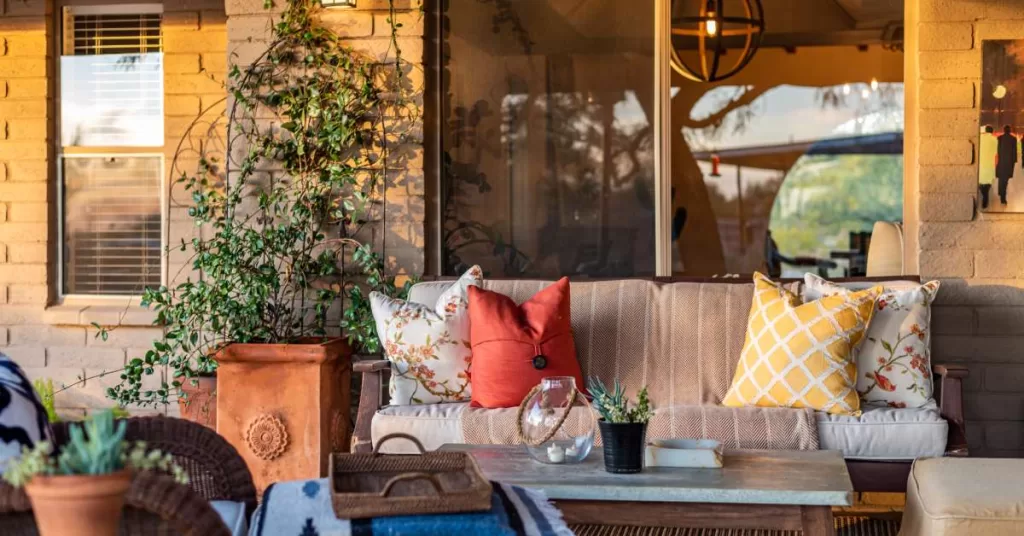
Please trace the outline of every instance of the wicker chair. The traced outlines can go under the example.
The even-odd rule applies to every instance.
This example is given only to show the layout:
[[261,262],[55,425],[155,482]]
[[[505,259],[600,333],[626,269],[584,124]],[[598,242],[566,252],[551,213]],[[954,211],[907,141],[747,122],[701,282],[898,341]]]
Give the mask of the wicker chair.
[[[177,484],[168,476],[151,473],[137,474],[128,493],[121,534],[141,534],[226,535],[230,532],[209,502],[216,500],[244,503],[246,517],[250,516],[257,503],[255,487],[247,465],[235,449],[213,430],[186,420],[159,416],[127,418],[126,440],[145,441],[149,447],[171,454],[175,460],[190,475],[189,487]],[[29,502],[23,490],[13,488],[0,482],[0,534],[37,534]],[[54,443],[58,446],[68,442],[68,426],[62,423],[54,426]]]

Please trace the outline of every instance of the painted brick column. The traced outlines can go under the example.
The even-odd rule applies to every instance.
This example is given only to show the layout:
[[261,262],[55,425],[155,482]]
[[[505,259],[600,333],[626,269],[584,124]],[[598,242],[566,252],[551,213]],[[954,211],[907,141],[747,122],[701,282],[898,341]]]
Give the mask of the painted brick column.
[[918,86],[915,94],[907,93],[907,108],[917,112],[913,125],[908,124],[907,146],[916,148],[916,159],[906,160],[908,184],[916,182],[917,189],[905,201],[917,210],[919,270],[923,277],[943,279],[933,317],[933,355],[936,362],[962,363],[970,368],[970,377],[965,384],[969,442],[973,455],[1024,456],[1024,214],[984,214],[977,212],[977,146],[981,83],[982,39],[1024,39],[1024,0],[908,0],[908,23],[916,21],[919,38],[907,42],[908,61],[918,62],[907,78]]

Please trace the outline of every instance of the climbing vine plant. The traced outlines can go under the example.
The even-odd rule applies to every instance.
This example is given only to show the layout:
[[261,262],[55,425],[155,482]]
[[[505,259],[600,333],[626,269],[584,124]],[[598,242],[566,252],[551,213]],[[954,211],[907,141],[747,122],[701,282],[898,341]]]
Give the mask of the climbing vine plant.
[[[131,359],[108,395],[122,405],[164,403],[179,392],[182,382],[216,370],[216,351],[228,343],[282,343],[344,331],[361,349],[371,352],[379,348],[365,296],[367,288],[399,296],[408,291],[388,275],[372,244],[358,239],[386,206],[382,198],[392,171],[403,166],[403,156],[393,151],[419,113],[406,95],[408,65],[401,59],[394,6],[390,6],[391,60],[385,63],[352,50],[335,33],[320,24],[320,4],[306,0],[290,0],[273,22],[267,49],[250,64],[230,68],[225,126],[192,127],[183,140],[199,137],[197,165],[190,173],[181,171],[189,159],[176,158],[173,166],[181,189],[190,197],[189,217],[195,222],[194,234],[169,248],[191,260],[170,286],[144,290],[143,303],[154,309],[166,335],[142,356]],[[159,379],[158,368],[169,367],[167,379]]]

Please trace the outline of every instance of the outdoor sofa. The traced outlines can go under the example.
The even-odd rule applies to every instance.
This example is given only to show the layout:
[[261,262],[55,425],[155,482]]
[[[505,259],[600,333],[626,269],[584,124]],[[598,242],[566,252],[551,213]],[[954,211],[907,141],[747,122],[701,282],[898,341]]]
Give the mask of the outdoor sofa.
[[[829,449],[843,451],[856,491],[905,491],[912,461],[921,457],[966,456],[961,383],[967,372],[963,367],[933,364],[935,403],[921,408],[905,409],[866,406],[860,417],[829,415],[805,409],[775,408],[728,408],[720,405],[731,383],[744,340],[746,324],[754,288],[749,278],[674,278],[572,281],[571,291],[571,317],[578,358],[585,377],[594,374],[608,383],[618,377],[631,394],[645,384],[658,411],[649,428],[648,437],[710,438],[722,441],[729,448],[754,448],[800,450]],[[517,444],[516,408],[482,409],[459,403],[399,406],[386,404],[386,387],[390,362],[364,359],[353,366],[363,376],[353,447],[356,451],[369,451],[376,439],[397,431],[415,436],[430,450],[447,443]],[[552,281],[486,279],[483,287],[508,295],[520,304]],[[898,289],[919,285],[917,277],[839,279],[842,285],[857,289],[881,283]],[[451,281],[440,280],[417,283],[412,290],[411,301],[432,305]],[[406,448],[397,442],[384,449],[399,452]],[[790,280],[790,289],[799,292],[803,283]]]

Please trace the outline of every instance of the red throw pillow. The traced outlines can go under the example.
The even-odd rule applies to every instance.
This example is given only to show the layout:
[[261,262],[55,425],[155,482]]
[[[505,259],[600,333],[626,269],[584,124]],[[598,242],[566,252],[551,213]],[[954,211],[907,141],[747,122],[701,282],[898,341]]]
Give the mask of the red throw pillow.
[[573,376],[576,380],[577,388],[583,391],[582,377],[571,332],[570,315],[570,286],[567,277],[541,291],[519,307],[508,296],[474,287],[469,287],[470,336],[472,349],[472,362],[469,370],[471,385],[471,405],[475,407],[494,408],[517,407],[532,388],[540,383],[542,378],[553,376]]

